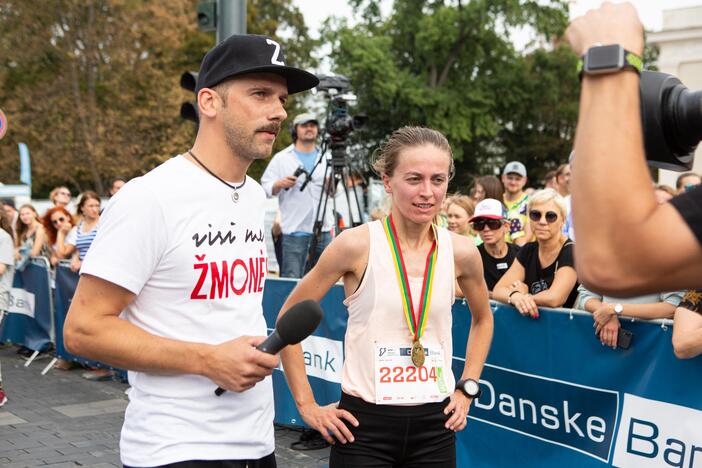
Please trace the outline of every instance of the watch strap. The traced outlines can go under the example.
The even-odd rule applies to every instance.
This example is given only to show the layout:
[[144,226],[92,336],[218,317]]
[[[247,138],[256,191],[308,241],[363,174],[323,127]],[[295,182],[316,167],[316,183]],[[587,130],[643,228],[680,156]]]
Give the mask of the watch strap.
[[[468,378],[470,379],[463,379],[459,380],[456,384],[456,389],[460,390],[466,397],[474,399],[479,399],[482,394],[482,390],[478,381]],[[471,381],[475,383],[478,388],[478,392],[474,395],[470,395],[465,389],[465,384],[467,381]]]
[[[622,68],[617,70],[612,70],[612,73],[623,70],[631,70],[636,71],[639,76],[643,69],[643,58],[636,54],[625,49],[624,49],[624,64]],[[585,55],[583,55],[578,61],[576,69],[579,75],[581,82],[584,73]]]

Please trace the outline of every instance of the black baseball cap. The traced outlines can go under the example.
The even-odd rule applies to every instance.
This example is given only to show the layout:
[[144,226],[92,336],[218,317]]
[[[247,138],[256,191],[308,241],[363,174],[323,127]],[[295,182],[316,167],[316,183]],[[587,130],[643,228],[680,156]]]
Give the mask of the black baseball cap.
[[207,53],[202,62],[197,81],[196,93],[205,88],[210,88],[229,78],[252,73],[272,73],[282,76],[287,80],[288,92],[292,94],[311,89],[319,84],[319,79],[313,74],[297,68],[286,66],[282,47],[278,42],[269,37],[261,35],[233,35],[217,45]]

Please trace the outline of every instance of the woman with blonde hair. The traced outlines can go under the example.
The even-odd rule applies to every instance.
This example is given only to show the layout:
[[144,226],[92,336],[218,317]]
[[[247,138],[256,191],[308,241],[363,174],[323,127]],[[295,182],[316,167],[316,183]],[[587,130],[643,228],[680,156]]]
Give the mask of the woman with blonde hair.
[[15,228],[16,235],[15,242],[15,256],[17,260],[28,257],[44,256],[48,259],[52,255],[48,245],[46,233],[35,208],[30,204],[25,204],[20,207],[18,217]]
[[529,199],[527,205],[528,219],[536,240],[525,244],[520,250],[515,261],[493,289],[493,299],[513,305],[523,315],[538,319],[538,307],[573,307],[577,294],[578,283],[573,258],[574,242],[561,232],[567,213],[565,201],[554,189],[545,189],[535,192]]
[[476,246],[481,244],[482,240],[473,230],[469,220],[473,216],[475,209],[475,202],[469,197],[464,195],[456,194],[448,199],[446,211],[447,213],[447,229],[460,235],[466,236],[472,239]]
[[[292,305],[306,299],[320,300],[339,279],[343,280],[349,314],[341,382],[342,394],[340,403],[321,407],[316,402],[306,375],[301,345],[285,347],[281,356],[288,382],[303,420],[333,444],[329,464],[331,468],[349,466],[411,466],[456,467],[455,432],[465,429],[470,402],[479,394],[478,382],[492,337],[493,323],[479,254],[471,240],[436,226],[433,221],[441,208],[453,170],[452,151],[446,139],[439,131],[418,127],[404,127],[395,131],[383,146],[374,165],[392,202],[390,213],[386,218],[343,231],[325,250],[316,266],[300,281],[281,309],[281,316]],[[458,385],[451,369],[453,350],[451,325],[456,279],[466,297],[472,317],[464,368]],[[396,373],[391,384],[388,373],[392,368]]]

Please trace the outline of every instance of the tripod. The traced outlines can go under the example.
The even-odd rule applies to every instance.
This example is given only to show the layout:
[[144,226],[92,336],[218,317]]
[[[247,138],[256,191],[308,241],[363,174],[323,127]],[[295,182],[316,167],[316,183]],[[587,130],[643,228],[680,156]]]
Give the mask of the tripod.
[[[335,194],[337,186],[340,182],[343,188],[347,205],[349,209],[349,222],[344,225],[354,227],[363,224],[361,206],[355,184],[351,195],[345,181],[358,179],[365,180],[359,171],[350,169],[347,159],[347,151],[348,143],[346,139],[336,141],[326,138],[321,152],[322,156],[317,164],[327,155],[327,149],[331,149],[325,168],[322,191],[318,202],[310,247],[308,253],[306,265],[311,266],[315,258],[316,251],[321,237],[330,196],[331,197],[337,233],[341,231],[340,219],[336,216],[337,210]],[[354,217],[352,206],[352,198],[357,210],[357,217]]]

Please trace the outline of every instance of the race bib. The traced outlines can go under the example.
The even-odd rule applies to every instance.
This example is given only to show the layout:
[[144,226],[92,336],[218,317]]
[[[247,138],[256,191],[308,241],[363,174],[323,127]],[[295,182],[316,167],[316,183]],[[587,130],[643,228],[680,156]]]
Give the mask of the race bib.
[[443,348],[437,344],[425,344],[425,363],[418,368],[411,361],[411,345],[407,344],[397,345],[375,344],[375,396],[376,404],[417,404],[442,401],[450,395],[446,385],[445,373],[452,371],[445,364]]

